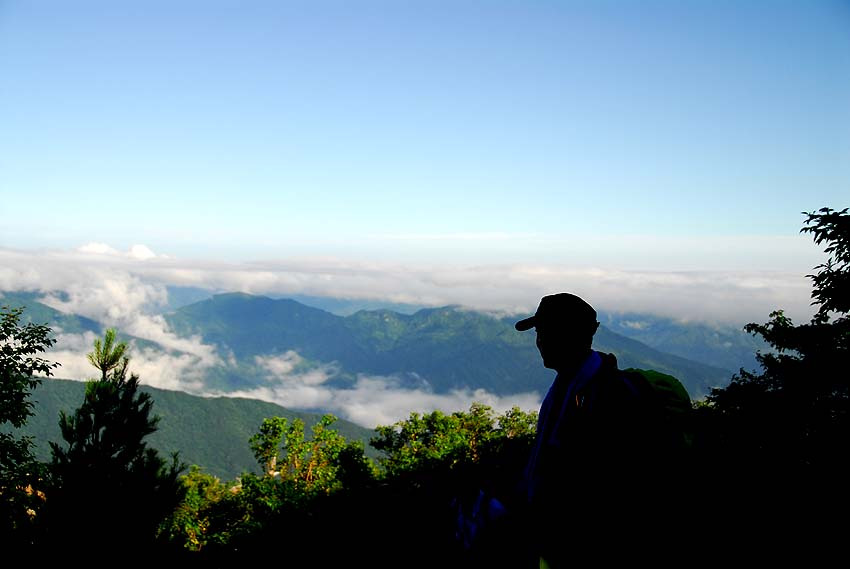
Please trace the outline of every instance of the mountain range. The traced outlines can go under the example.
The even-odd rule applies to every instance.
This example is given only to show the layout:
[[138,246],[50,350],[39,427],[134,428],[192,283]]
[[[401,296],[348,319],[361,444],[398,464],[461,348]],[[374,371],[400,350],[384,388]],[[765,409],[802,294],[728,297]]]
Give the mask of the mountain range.
[[[220,364],[204,368],[202,380],[206,390],[227,392],[267,386],[269,373],[263,358],[296,356],[290,373],[304,373],[322,367],[329,371],[326,386],[345,390],[363,376],[393,377],[402,387],[426,389],[440,394],[459,389],[482,390],[501,396],[527,392],[545,393],[552,379],[552,372],[542,367],[532,333],[519,333],[512,327],[517,316],[496,316],[454,306],[424,308],[408,313],[386,309],[360,310],[344,316],[290,299],[280,299],[237,293],[223,293],[181,306],[163,315],[172,332],[183,338],[195,337],[222,355]],[[705,396],[713,386],[726,385],[736,368],[743,366],[759,346],[748,336],[699,324],[684,324],[646,315],[619,315],[600,313],[601,325],[594,340],[594,349],[616,354],[621,367],[652,369],[680,378],[693,399]],[[3,304],[25,305],[28,319],[44,322],[65,334],[89,332],[100,334],[105,326],[84,316],[63,313],[41,303],[35,293],[4,293]],[[158,347],[150,340],[128,337],[138,347]],[[185,295],[197,299],[199,293]]]
[[[465,389],[477,394],[477,390],[509,398],[514,394],[533,392],[544,394],[554,374],[541,366],[533,332],[519,333],[512,327],[518,316],[485,314],[455,306],[432,308],[404,306],[401,311],[384,308],[359,308],[356,301],[338,300],[273,298],[237,293],[207,295],[201,291],[185,291],[162,317],[176,336],[205,344],[219,356],[215,365],[196,366],[192,371],[200,373],[203,394],[248,393],[294,377],[318,377],[322,387],[344,393],[364,377],[391,378],[398,389],[443,394]],[[751,338],[732,329],[684,323],[645,314],[600,314],[601,325],[594,340],[594,349],[615,354],[621,366],[656,370],[680,378],[693,399],[703,397],[713,387],[726,384],[741,361],[747,361],[760,346]],[[145,386],[153,395],[156,413],[162,417],[159,431],[152,436],[151,445],[165,453],[178,451],[187,464],[198,464],[219,477],[230,479],[256,466],[247,441],[268,416],[300,417],[310,426],[325,409],[318,407],[293,409],[265,401],[233,397],[206,397]],[[35,436],[39,458],[47,459],[47,441],[59,441],[58,411],[72,412],[82,401],[83,385],[80,381],[46,380],[35,392],[36,414],[22,432]],[[57,310],[41,302],[42,293],[3,293],[0,304],[25,307],[24,320],[45,323],[60,335],[101,335],[106,325],[90,318]],[[368,455],[377,456],[367,444],[373,430],[341,419],[336,425],[346,437],[365,441]],[[118,333],[131,343],[131,351],[142,349],[180,355],[178,350],[150,340]],[[285,364],[276,378],[270,378],[269,361]],[[309,305],[304,302],[334,306],[340,314]]]
[[[679,320],[654,314],[631,312],[615,312],[602,310],[598,313],[600,322],[611,331],[643,343],[652,348],[711,366],[732,370],[757,368],[755,352],[770,349],[763,341],[743,331],[743,327],[726,324]],[[423,305],[384,302],[373,300],[323,297],[306,295],[290,295],[285,298],[340,316],[349,316],[360,311],[387,310],[402,314],[411,315],[427,307]],[[208,290],[196,287],[170,286],[168,290],[168,304],[162,312],[171,312],[190,304],[211,298],[215,295]]]
[[[533,333],[519,333],[513,328],[516,317],[499,317],[452,306],[421,309],[410,315],[387,310],[362,310],[348,316],[341,316],[288,299],[275,299],[230,292],[185,306],[165,316],[170,328],[182,336],[197,336],[223,353],[232,354],[238,365],[219,369],[210,377],[211,385],[221,389],[239,389],[256,385],[257,357],[295,352],[307,362],[335,364],[339,369],[332,380],[339,389],[351,385],[359,374],[402,377],[408,386],[428,387],[438,393],[446,393],[454,389],[483,389],[498,395],[535,391],[544,394],[552,380],[552,372],[541,366]],[[732,376],[729,370],[660,351],[601,326],[594,340],[594,349],[616,354],[622,367],[652,369],[679,377],[693,398],[703,397],[713,386],[724,384]]]

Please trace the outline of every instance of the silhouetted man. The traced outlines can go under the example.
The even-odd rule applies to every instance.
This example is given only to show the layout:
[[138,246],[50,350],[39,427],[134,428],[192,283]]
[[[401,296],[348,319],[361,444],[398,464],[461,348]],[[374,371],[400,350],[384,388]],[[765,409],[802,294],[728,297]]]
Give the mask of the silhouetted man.
[[534,559],[543,558],[550,567],[559,567],[586,555],[612,538],[618,548],[619,538],[639,521],[652,468],[658,460],[649,417],[638,393],[621,375],[614,355],[594,351],[591,347],[598,325],[596,311],[586,302],[573,294],[561,293],[543,297],[535,314],[515,324],[518,331],[535,329],[537,346],[545,366],[558,372],[540,408],[536,439],[525,473],[525,490],[529,508],[526,525]]

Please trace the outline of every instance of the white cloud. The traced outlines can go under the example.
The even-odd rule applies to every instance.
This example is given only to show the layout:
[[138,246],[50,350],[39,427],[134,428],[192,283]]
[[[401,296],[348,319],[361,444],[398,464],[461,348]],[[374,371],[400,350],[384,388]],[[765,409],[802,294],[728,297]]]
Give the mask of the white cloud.
[[77,251],[81,253],[97,255],[109,255],[116,256],[120,254],[120,252],[104,243],[91,242],[77,248]]
[[154,252],[144,245],[137,244],[130,247],[128,254],[129,256],[135,259],[142,260],[149,259],[157,257],[157,256]]
[[301,386],[310,387],[322,384],[339,372],[339,368],[334,364],[326,364],[312,367],[304,371],[296,372],[296,369],[305,361],[294,351],[290,350],[282,355],[255,356],[255,363],[267,372],[265,379],[273,383],[291,386]]
[[525,393],[506,396],[497,396],[482,389],[470,390],[455,390],[445,394],[438,394],[424,388],[412,389],[402,387],[398,378],[393,376],[381,376],[359,375],[352,387],[342,389],[325,385],[340,372],[335,365],[324,365],[300,372],[295,371],[304,360],[295,352],[290,350],[284,354],[255,357],[255,362],[266,371],[269,384],[258,388],[225,393],[217,392],[218,396],[242,397],[269,401],[291,409],[323,410],[371,429],[379,424],[391,424],[408,417],[412,411],[424,413],[438,409],[447,412],[466,410],[474,402],[485,403],[501,413],[516,405],[527,411],[538,410],[541,399],[538,393]]
[[129,367],[130,371],[139,375],[141,383],[162,389],[184,391],[195,394],[200,394],[204,392],[204,373],[207,369],[207,365],[191,354],[171,354],[149,348],[131,350],[132,355]]
[[167,258],[167,256],[158,255],[145,245],[141,244],[133,244],[128,251],[122,252],[106,244],[97,242],[91,242],[77,248],[76,251],[83,254],[99,256],[122,257],[135,260],[144,260],[156,258]]
[[435,306],[455,304],[483,311],[532,312],[541,296],[560,291],[572,291],[582,296],[600,310],[646,312],[682,319],[728,322],[735,324],[764,320],[773,309],[782,308],[797,319],[810,317],[810,281],[801,273],[769,271],[648,271],[593,268],[577,269],[559,265],[417,266],[395,264],[355,263],[330,260],[312,261],[300,260],[248,265],[189,264],[179,267],[169,264],[152,265],[146,275],[159,282],[189,286],[203,286],[213,290],[239,291],[255,294],[297,294],[378,300]]
[[269,372],[266,378],[272,380],[278,380],[286,377],[292,373],[295,368],[303,359],[295,352],[291,350],[280,356],[255,356],[255,363],[262,368]]
[[[539,407],[541,399],[538,393],[525,393],[506,396],[496,396],[484,390],[455,390],[446,394],[438,394],[422,389],[407,389],[400,386],[397,378],[391,377],[360,375],[352,388],[336,389],[323,385],[324,381],[316,381],[322,376],[305,374],[288,378],[277,385],[226,393],[216,393],[221,395],[259,399],[275,403],[287,408],[322,409],[368,428],[391,424],[408,417],[411,412],[427,413],[437,409],[447,412],[467,410],[474,401],[492,406],[498,414],[516,406],[527,411],[536,411]],[[324,380],[330,379],[328,375],[324,375]]]
[[80,334],[66,334],[59,331],[55,336],[57,342],[47,355],[50,360],[59,363],[60,367],[53,371],[53,376],[65,379],[84,380],[94,378],[97,372],[85,355],[92,350],[93,342],[98,336],[92,332],[87,332]]
[[451,303],[485,311],[533,312],[541,296],[557,291],[571,291],[582,296],[600,310],[654,313],[675,318],[740,324],[765,320],[771,311],[780,307],[798,321],[812,315],[810,301],[811,281],[804,276],[810,271],[725,270],[697,271],[626,270],[597,267],[576,268],[561,264],[466,265],[414,265],[329,259],[308,259],[240,264],[188,261],[159,257],[140,260],[124,256],[94,255],[78,252],[19,252],[0,249],[0,290],[67,291],[68,298],[48,295],[47,302],[58,309],[75,312],[109,324],[133,328],[140,334],[159,334],[159,341],[178,341],[165,335],[162,322],[138,317],[167,302],[166,285],[195,286],[217,291],[240,291],[253,294],[302,294],[366,299],[437,306]]
[[[142,348],[131,342],[129,372],[139,374],[141,383],[162,389],[177,390],[200,394],[204,390],[203,375],[212,364],[191,353],[168,353],[156,348],[146,347]],[[99,336],[89,331],[79,334],[68,334],[56,329],[56,344],[46,356],[51,360],[59,363],[60,367],[52,372],[55,377],[82,381],[95,378],[99,373],[88,360],[86,354],[92,351],[94,342]]]
[[[0,250],[0,290],[34,290],[43,292],[42,302],[62,312],[88,317],[108,327],[115,327],[120,333],[155,342],[163,349],[132,347],[130,369],[140,375],[142,382],[156,387],[197,391],[201,386],[200,379],[205,371],[214,365],[226,365],[213,346],[206,345],[197,337],[179,337],[172,332],[162,316],[150,313],[151,309],[165,305],[168,297],[165,283],[156,282],[137,270],[148,262],[167,262],[163,257],[150,257],[150,250],[143,246],[134,246],[128,254],[120,253],[105,244],[91,243],[73,252],[46,252],[28,253]],[[85,334],[57,334],[58,343],[49,356],[63,365],[55,373],[68,379],[88,379],[96,374],[84,355],[91,350],[95,335],[89,332]]]
[[116,328],[122,333],[155,342],[168,350],[182,352],[193,356],[196,366],[205,367],[222,364],[220,358],[213,347],[205,344],[197,337],[179,337],[171,332],[164,318],[160,315],[146,314],[149,307],[165,304],[167,297],[165,285],[145,282],[142,277],[117,268],[108,268],[103,266],[91,267],[81,265],[74,271],[65,271],[68,280],[61,284],[61,291],[46,292],[41,301],[49,306],[66,313],[82,315],[108,326]]

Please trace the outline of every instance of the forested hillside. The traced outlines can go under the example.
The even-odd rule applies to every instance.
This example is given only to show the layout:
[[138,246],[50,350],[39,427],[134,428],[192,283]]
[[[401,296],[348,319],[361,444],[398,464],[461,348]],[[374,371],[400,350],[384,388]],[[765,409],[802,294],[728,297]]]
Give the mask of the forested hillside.
[[[272,403],[251,399],[222,397],[208,398],[143,386],[141,390],[150,394],[154,400],[153,413],[161,417],[157,431],[150,436],[150,445],[166,455],[179,451],[181,460],[187,464],[200,466],[204,471],[225,480],[231,480],[246,472],[257,472],[259,467],[247,443],[265,418],[275,416],[302,420],[309,429],[321,419],[320,415],[286,409]],[[84,382],[55,379],[48,379],[35,389],[31,398],[35,403],[34,414],[19,433],[34,437],[36,458],[47,461],[50,456],[49,441],[61,441],[58,419],[60,411],[71,412],[82,403],[85,387]],[[374,431],[340,419],[335,426],[346,439],[361,441],[366,445],[367,455],[375,457],[379,454],[367,444]]]

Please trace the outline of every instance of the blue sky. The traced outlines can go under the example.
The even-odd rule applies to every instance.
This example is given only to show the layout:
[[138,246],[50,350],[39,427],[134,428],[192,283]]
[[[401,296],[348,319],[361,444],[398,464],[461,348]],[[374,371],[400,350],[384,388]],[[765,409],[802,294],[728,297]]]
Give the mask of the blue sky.
[[760,269],[804,273],[823,257],[808,237],[798,235],[804,211],[850,205],[850,5],[845,1],[428,1],[55,2],[0,0],[0,246],[12,250],[68,250],[98,242],[123,252],[137,243],[175,259],[246,263],[285,259],[470,265],[531,262],[543,266],[665,271]]

